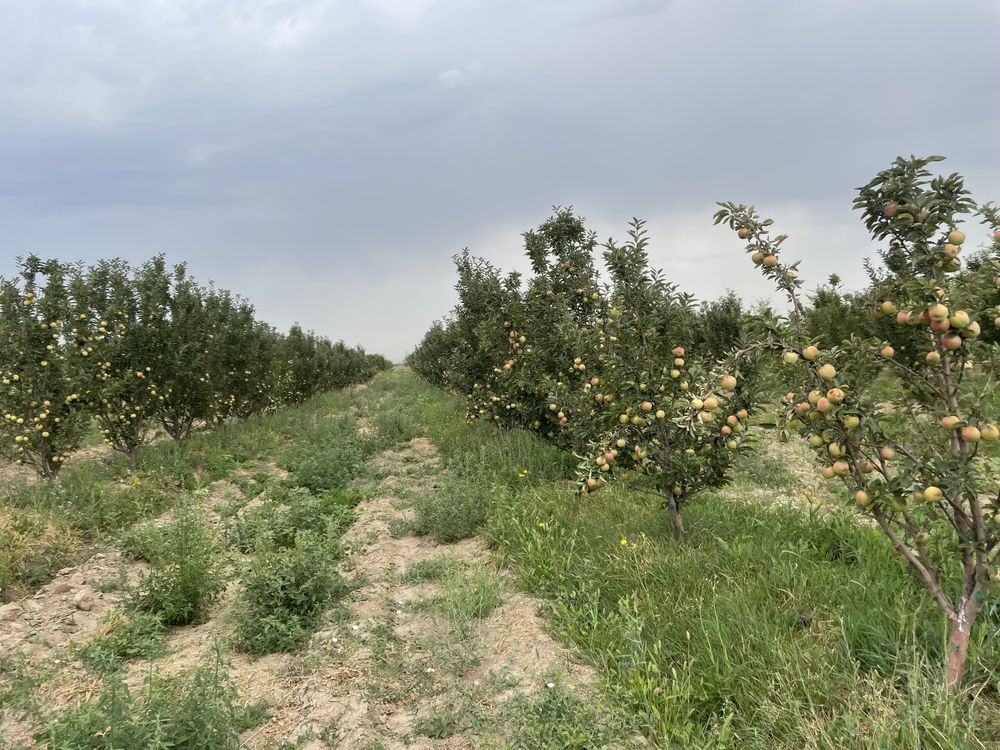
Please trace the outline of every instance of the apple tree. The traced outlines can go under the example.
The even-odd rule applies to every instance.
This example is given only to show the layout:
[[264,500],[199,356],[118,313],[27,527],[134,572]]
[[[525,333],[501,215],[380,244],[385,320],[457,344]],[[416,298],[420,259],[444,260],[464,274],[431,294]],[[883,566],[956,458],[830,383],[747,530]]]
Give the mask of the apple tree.
[[[966,234],[958,227],[962,217],[978,212],[990,226],[993,245],[981,262],[997,280],[1000,228],[995,211],[977,209],[959,175],[935,176],[927,168],[941,157],[898,159],[860,190],[854,203],[874,239],[885,242],[880,252],[883,268],[874,273],[868,302],[879,338],[848,337],[820,348],[805,329],[796,264],[785,261],[782,235],[771,235],[772,222],[761,218],[752,206],[724,203],[715,218],[737,232],[753,262],[787,294],[792,309],[784,325],[775,331],[773,343],[781,348],[793,394],[787,405],[788,425],[800,432],[815,450],[822,476],[845,484],[856,508],[871,518],[943,612],[950,626],[944,684],[953,693],[961,688],[972,630],[991,593],[1000,561],[1000,482],[988,459],[1000,431],[996,425],[998,357],[996,346],[982,341],[981,328],[997,315],[995,290],[956,281]],[[889,382],[888,394],[872,385]]]

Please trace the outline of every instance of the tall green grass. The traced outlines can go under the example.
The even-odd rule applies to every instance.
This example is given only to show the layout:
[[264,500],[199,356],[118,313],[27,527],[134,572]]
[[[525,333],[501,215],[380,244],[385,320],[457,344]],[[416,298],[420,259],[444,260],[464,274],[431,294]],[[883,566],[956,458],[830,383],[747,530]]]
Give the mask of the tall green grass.
[[944,696],[940,666],[945,642],[944,619],[875,530],[837,514],[817,515],[788,503],[764,503],[749,499],[764,490],[776,497],[801,493],[794,474],[772,461],[764,474],[753,458],[743,465],[732,487],[702,496],[686,510],[687,543],[678,547],[656,497],[623,487],[581,498],[564,481],[575,461],[528,433],[503,432],[487,424],[465,424],[461,402],[417,380],[404,369],[381,376],[369,390],[382,394],[383,407],[419,428],[437,444],[446,462],[438,491],[415,501],[420,529],[434,536],[454,536],[456,514],[473,518],[462,533],[483,532],[526,589],[544,598],[554,629],[601,670],[608,692],[633,715],[656,746],[730,748],[995,748],[1000,724],[995,681],[1000,660],[988,632],[996,629],[995,612],[980,629],[973,653],[969,695],[953,702]]

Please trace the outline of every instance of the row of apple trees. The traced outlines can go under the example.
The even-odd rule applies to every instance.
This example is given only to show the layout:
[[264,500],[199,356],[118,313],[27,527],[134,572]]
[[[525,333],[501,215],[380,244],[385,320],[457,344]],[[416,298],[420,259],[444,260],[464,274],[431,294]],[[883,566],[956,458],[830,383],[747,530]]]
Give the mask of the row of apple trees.
[[124,454],[134,469],[140,448],[154,436],[156,426],[180,441],[197,428],[266,412],[279,406],[301,402],[321,392],[367,380],[389,364],[384,358],[318,336],[295,325],[286,336],[256,318],[252,304],[230,292],[196,282],[182,264],[169,268],[161,255],[135,268],[121,260],[101,261],[89,267],[31,256],[18,261],[18,275],[0,279],[0,454],[34,468],[42,477],[53,479],[95,423],[107,444]]
[[[808,296],[782,235],[751,206],[722,203],[714,221],[733,229],[756,268],[787,298],[783,313],[768,309],[749,317],[716,304],[714,325],[704,325],[705,312],[649,267],[643,223],[634,221],[626,242],[599,244],[572,212],[560,211],[537,230],[523,235],[533,274],[525,282],[465,253],[457,258],[459,303],[449,318],[433,326],[409,360],[415,371],[431,382],[467,395],[470,418],[488,418],[503,426],[533,429],[580,457],[581,491],[594,492],[615,475],[647,475],[668,509],[678,540],[683,536],[682,506],[701,490],[724,483],[737,451],[751,449],[744,441],[749,413],[757,405],[782,415],[782,434],[799,433],[815,451],[818,473],[847,487],[853,510],[868,517],[941,609],[951,632],[944,681],[951,692],[960,690],[974,625],[1000,580],[1000,488],[997,378],[1000,372],[1000,211],[991,204],[976,205],[959,174],[933,175],[929,168],[939,157],[899,159],[859,190],[854,205],[877,244],[879,263],[866,263],[870,284],[863,292],[845,292],[835,277]],[[601,274],[593,257],[601,249]]]

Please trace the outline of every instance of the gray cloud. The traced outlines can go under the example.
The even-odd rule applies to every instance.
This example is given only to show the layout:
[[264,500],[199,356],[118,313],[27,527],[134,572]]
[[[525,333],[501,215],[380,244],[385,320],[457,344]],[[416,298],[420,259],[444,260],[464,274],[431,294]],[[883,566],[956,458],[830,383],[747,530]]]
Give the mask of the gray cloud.
[[874,252],[849,204],[854,188],[900,153],[944,153],[980,199],[1000,198],[1000,101],[998,94],[1000,7],[989,0],[970,0],[946,8],[935,2],[831,3],[615,0],[494,1],[420,0],[39,0],[0,4],[6,44],[0,51],[0,219],[5,234],[0,273],[10,273],[13,255],[28,251],[83,260],[115,255],[139,259],[159,251],[253,300],[264,318],[283,328],[294,321],[399,358],[453,302],[450,256],[465,245],[504,264],[521,266],[519,232],[543,220],[552,204],[575,205],[603,236],[619,235],[632,215],[648,217],[655,261],[688,290],[705,298],[731,287],[752,299],[769,293],[744,267],[730,238],[710,224],[715,200],[753,201],[793,234],[790,249],[804,259],[803,275],[817,283],[832,271],[861,284],[859,261]]

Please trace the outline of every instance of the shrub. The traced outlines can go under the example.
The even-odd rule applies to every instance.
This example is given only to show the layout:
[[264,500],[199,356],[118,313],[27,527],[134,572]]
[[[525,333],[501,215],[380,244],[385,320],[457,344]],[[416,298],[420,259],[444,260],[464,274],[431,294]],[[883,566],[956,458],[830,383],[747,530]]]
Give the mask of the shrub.
[[296,537],[294,545],[288,548],[274,548],[262,543],[258,545],[253,557],[244,567],[241,576],[242,584],[235,627],[236,646],[247,653],[261,654],[293,650],[303,645],[318,626],[323,612],[335,598],[347,592],[347,584],[334,569],[335,557],[327,540],[323,536],[304,531]]

